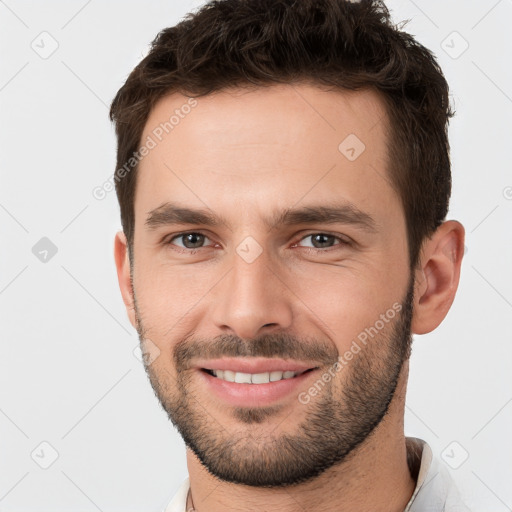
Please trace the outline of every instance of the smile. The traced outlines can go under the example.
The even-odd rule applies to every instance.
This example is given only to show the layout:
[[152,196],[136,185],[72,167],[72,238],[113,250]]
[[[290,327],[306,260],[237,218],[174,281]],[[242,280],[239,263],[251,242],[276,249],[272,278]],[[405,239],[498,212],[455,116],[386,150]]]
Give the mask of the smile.
[[228,382],[244,384],[266,384],[277,381],[291,379],[297,376],[312,370],[312,369],[301,371],[290,371],[280,370],[258,373],[251,373],[237,372],[230,370],[220,370],[204,369],[202,370],[217,378]]

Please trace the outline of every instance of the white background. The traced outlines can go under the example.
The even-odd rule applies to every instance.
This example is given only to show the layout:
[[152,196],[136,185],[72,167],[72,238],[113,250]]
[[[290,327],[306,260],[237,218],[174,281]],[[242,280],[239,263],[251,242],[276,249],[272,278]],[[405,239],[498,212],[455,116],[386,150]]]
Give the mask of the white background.
[[[186,1],[36,1],[0,0],[0,227],[1,231],[0,272],[1,349],[0,366],[0,511],[161,511],[187,474],[183,444],[154,396],[141,364],[133,354],[139,342],[127,319],[118,289],[112,253],[114,233],[121,227],[114,191],[98,202],[91,192],[115,171],[115,140],[108,116],[109,102],[159,30],[175,24],[184,14],[202,3]],[[396,0],[388,2],[395,21],[410,19],[407,30],[435,52],[449,82],[456,115],[450,127],[454,187],[449,218],[459,219],[467,229],[467,249],[458,296],[445,322],[434,333],[415,338],[406,414],[406,433],[428,440],[437,456],[459,469],[449,469],[473,511],[503,512],[512,508],[512,442],[510,434],[512,419],[512,222],[511,124],[512,104],[511,38],[512,0],[451,1],[441,0]],[[48,237],[59,251],[45,263],[39,260],[31,250],[42,237]],[[57,50],[45,60],[30,46],[49,49],[58,42]],[[53,449],[59,456],[47,470],[39,466],[51,462]]]

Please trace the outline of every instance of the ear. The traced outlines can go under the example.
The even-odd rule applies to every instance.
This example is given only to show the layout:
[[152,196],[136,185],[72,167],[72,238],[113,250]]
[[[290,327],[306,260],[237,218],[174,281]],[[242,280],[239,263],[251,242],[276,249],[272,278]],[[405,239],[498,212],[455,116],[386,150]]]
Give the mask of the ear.
[[115,240],[114,253],[115,261],[119,285],[122,296],[130,322],[134,328],[136,328],[136,324],[134,302],[134,298],[131,280],[130,269],[130,264],[126,237],[124,233],[121,231],[116,234]]
[[432,237],[426,240],[422,247],[419,264],[415,272],[415,286],[414,309],[411,328],[414,334],[424,334],[432,331],[443,321],[453,302],[459,282],[461,264],[464,251],[464,241],[465,233],[464,228],[458,221],[446,221],[436,230]]

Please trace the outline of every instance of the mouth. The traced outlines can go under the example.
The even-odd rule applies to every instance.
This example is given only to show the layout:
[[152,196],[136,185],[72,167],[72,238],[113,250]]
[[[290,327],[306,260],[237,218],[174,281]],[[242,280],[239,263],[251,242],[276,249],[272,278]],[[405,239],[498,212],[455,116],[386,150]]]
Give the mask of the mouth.
[[281,359],[249,358],[226,358],[200,361],[195,367],[205,394],[220,399],[222,403],[240,407],[246,406],[255,407],[270,405],[277,402],[289,401],[301,391],[311,385],[310,380],[320,371],[320,365],[314,362],[308,363]]

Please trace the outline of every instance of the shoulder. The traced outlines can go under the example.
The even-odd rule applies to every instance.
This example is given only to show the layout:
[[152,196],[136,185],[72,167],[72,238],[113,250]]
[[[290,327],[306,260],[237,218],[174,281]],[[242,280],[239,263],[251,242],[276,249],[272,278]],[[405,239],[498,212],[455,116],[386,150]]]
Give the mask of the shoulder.
[[446,467],[434,456],[431,448],[426,442],[420,439],[412,438],[407,438],[408,451],[410,448],[415,451],[421,450],[421,459],[417,474],[417,482],[415,490],[404,512],[471,512],[461,499],[457,488]]

